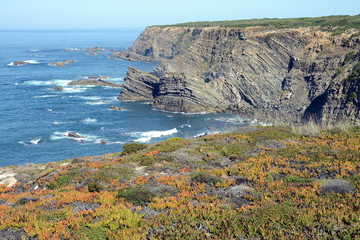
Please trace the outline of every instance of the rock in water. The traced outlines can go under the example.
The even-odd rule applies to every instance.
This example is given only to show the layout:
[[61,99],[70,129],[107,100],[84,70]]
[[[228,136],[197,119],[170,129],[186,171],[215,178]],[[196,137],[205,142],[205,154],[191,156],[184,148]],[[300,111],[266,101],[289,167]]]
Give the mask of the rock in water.
[[65,135],[65,136],[73,138],[83,138],[83,136],[82,136],[77,133],[73,132],[70,132]]
[[125,110],[126,109],[116,106],[112,105],[114,106],[112,106],[109,108],[110,110],[121,111]]
[[112,87],[122,87],[122,85],[118,84],[103,80],[104,79],[98,78],[100,79],[82,79],[74,81],[72,81],[67,85],[74,86],[72,85],[89,86],[95,86]]
[[153,93],[156,87],[159,82],[159,78],[151,74],[146,73],[137,69],[133,67],[129,67],[126,75],[124,79],[124,85],[118,99],[124,101],[147,101],[153,99]]
[[63,67],[67,64],[69,63],[76,62],[73,60],[68,60],[64,61],[61,61],[57,62],[49,63],[50,66]]
[[57,86],[53,88],[53,90],[60,91],[64,90],[64,88],[60,86]]
[[19,66],[27,64],[29,64],[29,62],[21,61],[16,61],[11,64],[14,66]]

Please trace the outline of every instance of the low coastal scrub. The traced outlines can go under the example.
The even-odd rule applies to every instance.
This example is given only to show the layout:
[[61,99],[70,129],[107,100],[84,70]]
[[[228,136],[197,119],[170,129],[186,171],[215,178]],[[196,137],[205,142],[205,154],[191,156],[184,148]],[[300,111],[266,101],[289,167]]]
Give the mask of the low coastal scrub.
[[21,180],[25,167],[11,167],[19,183],[11,187],[0,185],[0,238],[27,239],[161,239],[356,239],[360,234],[360,192],[360,128],[348,127],[344,129],[321,129],[315,134],[305,134],[295,133],[288,127],[253,127],[253,131],[221,134],[209,135],[193,139],[174,138],[155,144],[126,144],[122,152],[100,156],[79,158],[58,163],[50,163],[39,166],[38,171],[32,171],[32,175]]
[[261,26],[275,28],[294,28],[314,26],[319,26],[336,34],[343,33],[346,29],[353,28],[360,30],[360,15],[350,16],[340,16],[331,16],[311,18],[299,18],[279,19],[275,18],[255,19],[244,20],[224,21],[214,21],[194,22],[184,23],[173,25],[166,25],[161,27],[173,26],[184,27],[238,27],[242,28],[254,26]]

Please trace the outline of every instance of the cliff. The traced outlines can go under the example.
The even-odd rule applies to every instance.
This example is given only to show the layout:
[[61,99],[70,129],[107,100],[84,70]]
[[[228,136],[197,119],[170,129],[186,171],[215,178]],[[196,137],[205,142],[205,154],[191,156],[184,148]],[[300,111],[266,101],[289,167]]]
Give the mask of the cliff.
[[[360,39],[357,28],[348,28],[336,33],[337,27],[325,28],[321,26],[280,28],[265,26],[231,27],[212,26],[208,27],[167,26],[163,27],[147,27],[128,52],[120,52],[117,56],[132,60],[160,61],[160,65],[150,73],[142,73],[138,70],[129,69],[123,89],[118,98],[122,100],[144,100],[134,97],[140,94],[150,101],[152,106],[159,109],[186,113],[203,112],[232,112],[266,121],[283,121],[296,122],[314,117],[325,122],[334,121],[340,119],[356,123],[359,116],[358,77],[354,78],[348,86],[342,85],[345,79],[350,75],[359,60]],[[349,98],[351,93],[352,105],[334,100],[334,98]],[[324,99],[324,94],[328,97],[319,105],[319,98]],[[151,76],[152,81],[142,80],[147,79]],[[341,96],[334,93],[341,91]],[[141,93],[145,88],[147,93]],[[326,92],[332,92],[333,97]]]

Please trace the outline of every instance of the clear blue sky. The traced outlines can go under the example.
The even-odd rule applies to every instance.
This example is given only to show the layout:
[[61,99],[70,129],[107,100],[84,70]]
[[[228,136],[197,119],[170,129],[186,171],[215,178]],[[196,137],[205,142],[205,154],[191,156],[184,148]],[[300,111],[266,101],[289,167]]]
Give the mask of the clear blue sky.
[[171,24],[194,21],[235,20],[257,18],[279,18],[302,17],[311,17],[333,15],[355,15],[360,14],[360,0],[354,0],[244,0],[161,0],[56,0],[1,0],[0,17],[0,30],[65,29],[110,29],[133,28],[142,28],[151,25]]

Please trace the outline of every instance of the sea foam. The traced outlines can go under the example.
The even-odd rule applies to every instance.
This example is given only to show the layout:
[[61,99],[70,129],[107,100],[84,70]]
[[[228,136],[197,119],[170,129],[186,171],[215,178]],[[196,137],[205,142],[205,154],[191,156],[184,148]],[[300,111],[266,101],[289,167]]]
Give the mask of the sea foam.
[[23,140],[18,142],[18,143],[26,146],[29,145],[36,145],[42,140],[41,137],[37,137],[39,138],[35,138],[30,140]]
[[104,139],[101,139],[97,136],[84,134],[78,133],[81,137],[79,138],[69,137],[68,134],[74,131],[65,131],[63,132],[53,132],[50,138],[50,140],[56,141],[57,140],[66,139],[70,139],[77,142],[78,142],[97,143]]
[[21,66],[27,64],[39,64],[41,63],[35,60],[24,60],[26,61],[21,61],[25,63],[20,65],[15,65],[15,62],[12,62],[6,65],[10,66]]
[[97,122],[97,119],[87,118],[81,121],[82,122],[86,124],[89,124]]
[[173,128],[173,129],[162,131],[153,131],[143,132],[139,133],[139,132],[131,134],[134,136],[138,135],[139,137],[135,140],[133,141],[138,142],[147,142],[151,140],[153,138],[158,138],[160,137],[174,134],[178,132],[176,128]]
[[38,96],[34,96],[33,98],[51,98],[58,97],[58,95],[42,95]]
[[64,93],[81,93],[86,91],[88,89],[84,87],[78,88],[64,87],[62,91]]
[[108,102],[103,100],[99,101],[89,101],[85,102],[85,104],[92,105],[101,105],[108,104]]
[[34,80],[26,81],[22,84],[26,85],[41,86],[68,86],[66,85],[72,81],[70,80],[54,79],[54,80],[44,81]]

